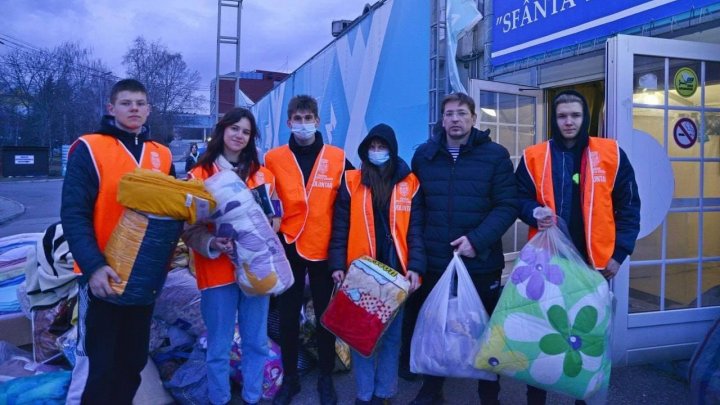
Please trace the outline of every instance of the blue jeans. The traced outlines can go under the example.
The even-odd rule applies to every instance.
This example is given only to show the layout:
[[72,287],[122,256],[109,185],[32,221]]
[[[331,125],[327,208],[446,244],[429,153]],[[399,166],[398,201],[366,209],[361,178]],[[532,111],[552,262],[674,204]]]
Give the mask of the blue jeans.
[[242,396],[245,401],[252,403],[260,401],[262,393],[263,371],[269,352],[267,330],[267,319],[269,307],[269,296],[247,297],[235,283],[228,285],[201,290],[201,308],[204,322],[207,328],[207,356],[208,390],[209,399],[212,404],[224,404],[231,399],[229,376],[230,372],[230,354],[236,319],[239,326],[242,353],[241,368],[243,379],[243,387]]
[[402,307],[380,340],[373,354],[368,358],[364,357],[352,349],[352,367],[354,371],[356,383],[357,398],[364,401],[370,401],[373,395],[382,398],[392,398],[397,392],[398,370],[402,327],[403,309]]

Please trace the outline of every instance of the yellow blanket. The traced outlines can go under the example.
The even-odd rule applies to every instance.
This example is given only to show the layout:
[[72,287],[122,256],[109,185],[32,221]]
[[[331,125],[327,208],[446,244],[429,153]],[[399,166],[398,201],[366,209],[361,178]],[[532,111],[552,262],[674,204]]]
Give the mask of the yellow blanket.
[[187,181],[179,180],[167,175],[149,170],[138,168],[122,177],[119,185],[118,202],[125,207],[155,215],[163,216],[186,221],[191,224],[208,218],[215,208],[216,203],[213,198],[205,189],[202,181],[193,179]]

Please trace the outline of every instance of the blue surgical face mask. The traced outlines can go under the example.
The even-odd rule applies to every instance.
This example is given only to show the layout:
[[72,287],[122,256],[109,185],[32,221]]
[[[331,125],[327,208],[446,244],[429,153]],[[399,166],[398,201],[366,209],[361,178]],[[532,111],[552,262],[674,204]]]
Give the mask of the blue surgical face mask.
[[313,138],[315,134],[316,130],[315,124],[313,123],[299,124],[301,123],[293,123],[291,130],[294,135],[301,140],[308,140]]
[[377,166],[381,166],[385,164],[389,160],[390,156],[389,150],[383,150],[379,151],[368,151],[368,160],[373,164]]

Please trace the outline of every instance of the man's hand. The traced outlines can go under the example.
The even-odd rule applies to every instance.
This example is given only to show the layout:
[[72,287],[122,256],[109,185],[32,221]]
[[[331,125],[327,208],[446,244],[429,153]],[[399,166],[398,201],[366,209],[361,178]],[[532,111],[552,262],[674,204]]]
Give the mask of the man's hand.
[[543,231],[548,229],[554,225],[555,225],[556,219],[555,215],[551,215],[541,219],[537,219],[538,230]]
[[210,245],[212,249],[219,251],[223,253],[228,254],[232,251],[233,247],[233,242],[231,238],[223,237],[215,237],[211,239]]
[[343,279],[344,281],[344,276],[345,272],[342,270],[335,270],[334,272],[333,270],[332,277],[333,281],[337,284],[342,283]]
[[600,272],[606,280],[610,280],[614,277],[615,277],[618,272],[620,268],[620,263],[619,263],[615,260],[611,258],[607,265],[605,269],[600,271]]
[[406,274],[405,278],[410,282],[409,294],[415,291],[419,288],[421,284],[421,280],[420,276],[417,272],[410,270]]
[[475,258],[476,254],[475,250],[469,240],[465,235],[455,240],[450,243],[455,249],[455,250],[460,256],[464,256],[470,258]]
[[93,295],[100,298],[105,298],[109,296],[117,295],[110,285],[109,280],[110,279],[119,284],[123,281],[121,279],[117,274],[110,266],[105,265],[94,272],[90,277],[88,284]]

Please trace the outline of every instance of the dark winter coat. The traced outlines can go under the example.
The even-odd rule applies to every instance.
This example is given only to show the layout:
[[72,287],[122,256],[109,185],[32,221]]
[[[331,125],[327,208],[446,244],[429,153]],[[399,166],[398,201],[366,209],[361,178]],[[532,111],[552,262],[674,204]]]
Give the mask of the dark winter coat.
[[462,258],[471,274],[492,273],[500,270],[505,266],[501,238],[517,218],[516,186],[513,174],[513,165],[506,149],[489,138],[489,130],[481,131],[473,128],[466,144],[461,146],[458,158],[455,162],[447,149],[445,131],[441,132],[417,149],[412,160],[412,170],[419,179],[424,198],[425,216],[424,239],[428,264],[427,272],[443,272],[452,258],[453,248],[449,243],[466,235],[476,252],[476,258]]

